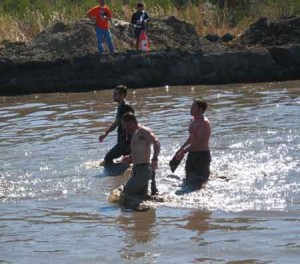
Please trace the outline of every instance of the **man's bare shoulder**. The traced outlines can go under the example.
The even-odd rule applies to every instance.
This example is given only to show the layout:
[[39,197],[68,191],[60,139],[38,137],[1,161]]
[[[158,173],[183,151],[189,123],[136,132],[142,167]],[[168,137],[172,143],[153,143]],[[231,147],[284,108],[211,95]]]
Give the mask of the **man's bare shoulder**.
[[154,141],[153,140],[157,141],[157,137],[149,127],[141,126],[139,130],[140,130],[140,135],[141,135],[146,139],[150,141]]
[[152,132],[152,130],[148,127],[142,126],[141,125],[139,129],[141,133],[147,134],[151,134]]
[[211,123],[210,120],[206,117],[204,119],[205,124],[209,125],[210,127]]

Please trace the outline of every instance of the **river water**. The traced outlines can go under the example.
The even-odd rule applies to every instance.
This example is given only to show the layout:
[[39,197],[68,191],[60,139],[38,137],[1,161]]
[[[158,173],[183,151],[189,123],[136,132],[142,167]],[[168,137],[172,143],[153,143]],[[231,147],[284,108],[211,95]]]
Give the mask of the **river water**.
[[[117,104],[112,103],[112,90],[84,93],[69,93],[40,94],[12,97],[0,97],[0,263],[225,263],[299,263],[300,251],[300,96],[300,80],[292,82],[206,86],[167,87],[129,90],[128,99],[134,106],[140,123],[150,127],[160,139],[162,147],[157,174],[158,188],[165,198],[164,202],[148,202],[152,209],[145,212],[131,212],[122,210],[116,205],[108,202],[107,197],[111,190],[120,184],[126,183],[129,173],[112,177],[105,176],[96,164],[116,141],[116,133],[112,133],[100,145],[98,137],[114,119]],[[184,142],[188,135],[187,129],[190,119],[189,110],[194,97],[202,97],[210,103],[206,113],[212,124],[211,150],[212,154],[211,175],[210,180],[202,190],[182,195],[176,195],[184,175],[184,161],[173,175],[168,167],[168,163],[177,148]]]

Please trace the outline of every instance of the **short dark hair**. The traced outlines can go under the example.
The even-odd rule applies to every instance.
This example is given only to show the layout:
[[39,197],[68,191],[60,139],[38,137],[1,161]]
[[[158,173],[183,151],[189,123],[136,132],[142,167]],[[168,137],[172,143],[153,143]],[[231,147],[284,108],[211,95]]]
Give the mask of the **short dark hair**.
[[113,89],[118,90],[119,93],[124,95],[125,97],[127,94],[127,86],[125,85],[119,85],[117,86]]
[[199,109],[202,108],[203,109],[202,112],[203,113],[206,111],[207,107],[208,106],[206,101],[198,99],[195,99],[195,101]]
[[132,121],[137,124],[138,122],[135,116],[132,112],[129,112],[125,113],[122,117],[122,121],[126,123]]
[[140,1],[137,5],[137,7],[144,7],[144,4],[141,2]]

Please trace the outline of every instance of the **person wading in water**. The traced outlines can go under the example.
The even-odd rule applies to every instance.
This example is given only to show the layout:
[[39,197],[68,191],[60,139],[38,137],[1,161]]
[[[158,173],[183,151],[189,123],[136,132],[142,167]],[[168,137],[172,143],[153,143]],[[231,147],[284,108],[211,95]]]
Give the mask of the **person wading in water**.
[[111,132],[118,128],[118,134],[117,143],[106,155],[104,159],[104,164],[102,165],[107,165],[112,164],[114,159],[121,157],[123,155],[128,155],[130,152],[130,138],[123,129],[121,125],[121,119],[124,114],[128,112],[134,113],[134,109],[125,100],[127,93],[127,89],[125,85],[121,85],[114,88],[113,93],[113,100],[118,103],[118,107],[115,121],[111,125],[105,132],[104,134],[100,135],[99,140],[101,142],[103,142],[107,135]]

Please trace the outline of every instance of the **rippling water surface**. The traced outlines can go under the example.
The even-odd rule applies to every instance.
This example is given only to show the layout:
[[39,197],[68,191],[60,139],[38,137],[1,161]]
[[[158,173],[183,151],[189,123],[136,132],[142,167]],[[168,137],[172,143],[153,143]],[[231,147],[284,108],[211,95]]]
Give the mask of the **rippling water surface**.
[[[128,173],[120,176],[106,177],[96,164],[116,141],[116,133],[110,134],[101,145],[97,137],[113,122],[117,107],[112,102],[112,90],[87,93],[65,94],[46,94],[0,98],[0,263],[216,263],[298,263],[300,255],[300,114],[300,82],[295,82],[184,87],[168,87],[130,90],[128,96],[136,111],[139,122],[152,128],[161,141],[162,149],[157,174],[158,188],[165,198],[165,202],[148,204],[154,209],[142,213],[124,212],[117,206],[107,201],[107,196],[113,188],[128,181]],[[184,162],[173,175],[168,168],[168,162],[176,150],[188,136],[187,128],[190,120],[189,110],[194,97],[202,97],[210,103],[206,113],[212,124],[211,150],[213,159],[211,166],[212,176],[203,190],[179,196],[174,193],[180,188],[184,173]]]

